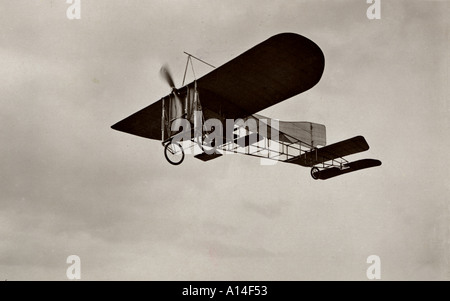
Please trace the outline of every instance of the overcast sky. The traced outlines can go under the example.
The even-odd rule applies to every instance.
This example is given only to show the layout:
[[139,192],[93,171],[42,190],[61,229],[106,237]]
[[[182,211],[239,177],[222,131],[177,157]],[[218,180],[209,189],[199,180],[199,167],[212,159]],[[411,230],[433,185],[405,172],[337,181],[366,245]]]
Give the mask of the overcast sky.
[[[16,0],[0,2],[0,239],[0,280],[66,280],[67,256],[76,254],[81,258],[82,280],[366,280],[367,256],[378,255],[381,259],[381,275],[383,280],[450,280],[449,162],[449,73],[449,1],[381,1],[381,20],[370,20],[366,17],[367,1],[240,1],[157,1],[81,0],[81,20],[69,20],[66,16],[67,4],[62,0]],[[222,64],[273,35],[282,32],[293,32],[306,36],[320,46],[325,56],[326,65],[321,81],[310,90],[266,110],[261,114],[279,119],[317,122],[327,125],[327,142],[332,143],[358,135],[364,135],[372,149],[350,159],[375,158],[383,162],[382,166],[323,181],[313,181],[307,168],[281,163],[274,166],[261,166],[256,158],[234,155],[204,163],[190,156],[179,166],[172,166],[164,160],[162,144],[109,129],[111,125],[166,95],[170,90],[158,75],[161,64],[169,63],[178,87],[182,80],[187,51],[217,66]],[[197,77],[211,70],[194,62]]]

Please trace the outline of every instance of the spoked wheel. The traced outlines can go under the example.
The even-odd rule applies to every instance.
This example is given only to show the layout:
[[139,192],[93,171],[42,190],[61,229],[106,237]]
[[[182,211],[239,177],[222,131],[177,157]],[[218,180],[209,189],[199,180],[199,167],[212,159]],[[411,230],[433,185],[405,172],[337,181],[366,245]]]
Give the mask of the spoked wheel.
[[182,163],[184,159],[185,155],[184,151],[182,147],[178,142],[174,142],[170,141],[165,145],[164,152],[165,157],[168,162],[173,165],[178,165]]
[[320,172],[319,168],[315,167],[314,166],[311,170],[311,174],[312,178],[316,180],[320,178],[319,177]]

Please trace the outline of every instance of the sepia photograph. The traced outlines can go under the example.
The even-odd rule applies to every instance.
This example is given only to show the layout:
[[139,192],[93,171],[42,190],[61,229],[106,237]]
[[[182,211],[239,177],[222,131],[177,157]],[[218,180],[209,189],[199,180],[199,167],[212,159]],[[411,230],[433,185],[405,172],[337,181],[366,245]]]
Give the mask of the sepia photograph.
[[[403,1],[380,0],[240,0],[17,0],[0,2],[0,169],[0,281],[200,281],[177,291],[180,296],[270,295],[270,286],[227,286],[227,282],[276,281],[450,281],[450,149],[449,32],[450,0],[424,0]],[[205,281],[224,281],[223,286],[208,285]]]

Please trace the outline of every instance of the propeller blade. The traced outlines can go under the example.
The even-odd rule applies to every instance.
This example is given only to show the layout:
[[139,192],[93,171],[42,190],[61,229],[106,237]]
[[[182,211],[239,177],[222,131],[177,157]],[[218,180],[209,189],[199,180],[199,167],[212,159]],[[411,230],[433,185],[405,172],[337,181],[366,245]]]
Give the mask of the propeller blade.
[[160,70],[160,74],[162,77],[169,85],[172,89],[175,89],[175,86],[172,75],[171,74],[167,65],[166,64],[162,66]]

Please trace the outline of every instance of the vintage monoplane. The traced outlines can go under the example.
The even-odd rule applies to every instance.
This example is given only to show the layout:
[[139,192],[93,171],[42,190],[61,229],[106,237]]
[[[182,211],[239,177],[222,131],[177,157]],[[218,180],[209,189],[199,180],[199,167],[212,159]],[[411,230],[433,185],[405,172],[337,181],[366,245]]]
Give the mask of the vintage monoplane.
[[[369,147],[364,137],[358,136],[326,146],[326,130],[324,125],[310,122],[283,122],[256,114],[260,111],[310,89],[318,83],[323,73],[325,61],[324,54],[314,42],[300,35],[292,33],[283,33],[271,37],[228,62],[186,85],[177,89],[167,67],[161,68],[161,73],[172,89],[169,95],[113,125],[113,129],[146,138],[162,141],[165,157],[171,164],[178,165],[184,160],[186,149],[193,147],[200,150],[194,157],[203,161],[207,161],[220,157],[226,152],[238,153],[295,164],[311,168],[311,176],[315,179],[327,179],[350,172],[381,165],[380,160],[366,159],[350,162],[344,156],[366,151]],[[194,57],[189,53],[184,78],[189,65]],[[217,121],[221,122],[224,126],[217,125]],[[214,119],[216,123],[207,123]],[[229,120],[236,121],[229,124]]]

